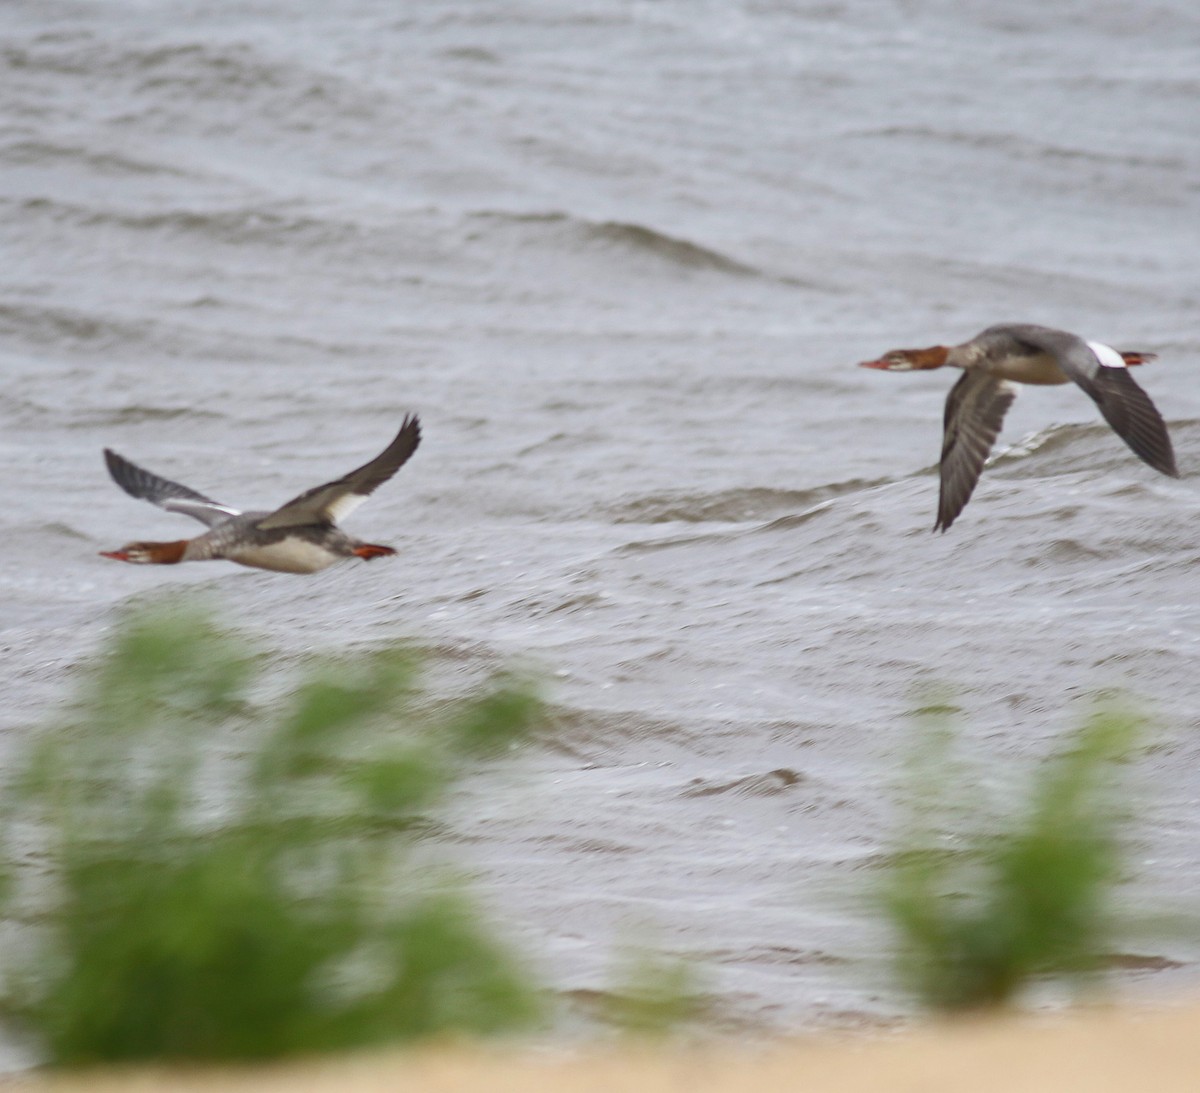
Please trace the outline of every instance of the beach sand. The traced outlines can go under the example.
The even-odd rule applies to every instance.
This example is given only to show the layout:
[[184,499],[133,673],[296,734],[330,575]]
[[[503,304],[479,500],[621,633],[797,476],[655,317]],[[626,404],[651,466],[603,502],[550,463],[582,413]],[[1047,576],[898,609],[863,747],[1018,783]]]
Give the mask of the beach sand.
[[816,1038],[740,1048],[734,1045],[622,1045],[546,1051],[464,1045],[232,1069],[132,1069],[27,1075],[4,1080],[0,1088],[63,1093],[170,1089],[179,1093],[376,1093],[474,1093],[612,1093],[761,1093],[765,1090],[810,1090],[822,1093],[854,1093],[884,1090],[897,1093],[1047,1093],[1152,1090],[1156,1093],[1191,1093],[1200,1088],[1200,1007],[1090,1010],[1049,1017],[1007,1017],[932,1023],[899,1033]]

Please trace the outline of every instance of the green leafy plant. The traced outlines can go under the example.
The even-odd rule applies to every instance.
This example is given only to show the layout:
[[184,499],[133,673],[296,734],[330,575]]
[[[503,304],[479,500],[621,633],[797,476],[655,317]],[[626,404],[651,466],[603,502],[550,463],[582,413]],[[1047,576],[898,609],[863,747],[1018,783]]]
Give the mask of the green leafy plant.
[[1010,1002],[1037,977],[1061,978],[1079,987],[1095,978],[1112,948],[1113,923],[1109,903],[1121,864],[1122,774],[1137,735],[1138,721],[1113,709],[1096,713],[1072,734],[1065,747],[1032,775],[1024,803],[1007,819],[991,815],[982,794],[982,779],[952,755],[954,736],[947,707],[927,708],[926,723],[908,778],[908,824],[901,846],[891,861],[883,891],[883,904],[900,941],[899,969],[903,980],[924,1005],[946,1011],[999,1006]]
[[527,1024],[539,1015],[539,996],[506,947],[487,929],[459,882],[432,862],[418,835],[446,791],[485,757],[526,737],[540,709],[529,689],[507,679],[492,680],[481,695],[439,705],[440,715],[419,714],[418,663],[409,650],[394,647],[314,664],[288,697],[259,710],[248,697],[264,678],[262,662],[200,607],[178,604],[136,613],[117,628],[112,651],[90,675],[74,716],[35,735],[10,768],[2,802],[0,914],[18,927],[3,955],[3,997],[8,1016],[33,1031],[55,1064],[161,1057],[247,1059],[335,1049],[456,1030],[492,1032]]
[[700,977],[694,965],[681,958],[669,956],[648,948],[639,947],[622,950],[618,953],[612,973],[612,984],[602,997],[601,1017],[610,1026],[630,1035],[645,1039],[664,1037],[703,1017],[706,1005],[700,986]]

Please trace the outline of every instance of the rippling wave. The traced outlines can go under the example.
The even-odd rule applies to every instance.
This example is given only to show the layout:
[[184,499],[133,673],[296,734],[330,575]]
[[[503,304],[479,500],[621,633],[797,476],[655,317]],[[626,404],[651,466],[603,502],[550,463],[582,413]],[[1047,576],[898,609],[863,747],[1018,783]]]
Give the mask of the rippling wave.
[[550,240],[574,248],[612,247],[625,250],[636,255],[647,255],[661,260],[665,263],[683,268],[714,271],[740,276],[765,277],[763,271],[710,248],[637,223],[599,222],[561,212],[531,213],[512,213],[485,211],[473,214],[472,221],[521,228]]

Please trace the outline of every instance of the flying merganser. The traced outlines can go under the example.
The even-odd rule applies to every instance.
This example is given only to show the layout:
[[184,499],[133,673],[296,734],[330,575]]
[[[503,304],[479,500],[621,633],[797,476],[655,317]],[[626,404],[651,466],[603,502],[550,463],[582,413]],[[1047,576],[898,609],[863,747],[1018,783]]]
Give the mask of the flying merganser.
[[335,523],[359,506],[379,486],[390,479],[415,451],[421,439],[418,416],[408,415],[393,441],[379,456],[341,478],[306,491],[275,510],[244,512],[217,502],[189,488],[145,471],[108,448],[104,452],[108,469],[115,482],[131,496],[154,503],[165,510],[191,516],[210,526],[209,531],[195,538],[168,542],[134,542],[114,551],[101,552],[101,556],[136,564],[171,564],[192,560],[225,559],[242,565],[275,571],[306,574],[317,572],[345,558],[358,557],[367,560],[397,553],[392,547],[367,543],[347,535]]
[[1154,359],[1155,354],[1135,351],[1120,352],[1104,344],[1084,340],[1068,332],[1031,324],[1003,324],[988,328],[969,341],[957,346],[891,350],[876,360],[860,362],[862,367],[894,371],[915,371],[950,366],[965,370],[950,391],[945,405],[938,514],[934,530],[947,530],[967,503],[1018,389],[1011,382],[1039,385],[1056,385],[1073,381],[1096,403],[1106,421],[1140,459],[1164,475],[1178,477],[1172,446],[1164,421],[1147,394],[1138,386],[1126,368]]

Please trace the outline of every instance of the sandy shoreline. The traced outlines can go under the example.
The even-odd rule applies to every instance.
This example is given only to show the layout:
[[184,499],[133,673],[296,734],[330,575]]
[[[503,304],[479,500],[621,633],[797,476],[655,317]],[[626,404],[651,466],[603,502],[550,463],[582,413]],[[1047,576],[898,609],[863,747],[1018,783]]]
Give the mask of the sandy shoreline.
[[851,1093],[881,1090],[918,1093],[1046,1093],[1085,1089],[1092,1093],[1149,1089],[1159,1093],[1192,1093],[1200,1087],[1200,1006],[1155,1009],[1093,1010],[1052,1017],[1013,1017],[926,1025],[901,1034],[812,1038],[743,1050],[728,1046],[618,1046],[559,1053],[476,1046],[441,1047],[241,1069],[189,1070],[154,1068],[68,1074],[30,1074],[1,1081],[0,1088],[91,1093],[161,1089],[200,1093],[300,1091],[307,1093],[427,1093],[519,1091],[523,1093],[611,1093],[614,1089],[650,1093],[742,1093],[797,1089]]

